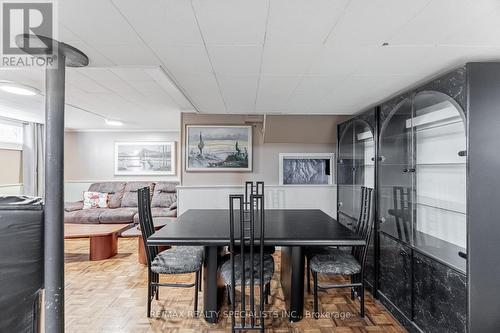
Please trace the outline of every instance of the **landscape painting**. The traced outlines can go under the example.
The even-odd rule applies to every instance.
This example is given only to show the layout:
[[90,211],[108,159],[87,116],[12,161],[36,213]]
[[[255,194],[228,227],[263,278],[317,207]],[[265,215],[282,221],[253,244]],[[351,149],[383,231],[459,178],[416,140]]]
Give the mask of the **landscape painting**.
[[115,142],[115,175],[175,175],[175,142]]
[[186,171],[252,171],[252,126],[210,126],[188,125],[186,128]]
[[310,153],[308,154],[280,154],[280,185],[328,185],[332,184],[333,174],[333,154]]

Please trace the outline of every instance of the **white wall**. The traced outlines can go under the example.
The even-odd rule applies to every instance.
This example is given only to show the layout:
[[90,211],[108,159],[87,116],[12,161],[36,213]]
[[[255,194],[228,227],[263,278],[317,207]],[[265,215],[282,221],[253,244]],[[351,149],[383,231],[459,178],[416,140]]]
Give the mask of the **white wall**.
[[[162,180],[171,181],[178,181],[180,172],[180,132],[153,132],[131,131],[72,131],[65,133],[65,201],[74,201],[81,200],[83,191],[87,190],[91,183],[103,181],[129,181],[133,180],[158,181]],[[114,174],[114,149],[116,141],[176,141],[176,174],[172,176],[126,176]]]

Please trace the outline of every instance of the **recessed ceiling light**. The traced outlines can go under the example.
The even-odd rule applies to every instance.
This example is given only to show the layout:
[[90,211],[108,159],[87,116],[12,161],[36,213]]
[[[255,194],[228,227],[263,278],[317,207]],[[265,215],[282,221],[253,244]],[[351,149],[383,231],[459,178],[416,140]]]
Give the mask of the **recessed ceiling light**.
[[32,96],[37,95],[40,93],[37,89],[30,86],[25,85],[9,81],[0,81],[0,90],[10,93],[19,95],[28,96]]
[[105,123],[108,125],[113,126],[122,126],[123,124],[123,122],[122,121],[107,119],[105,119]]

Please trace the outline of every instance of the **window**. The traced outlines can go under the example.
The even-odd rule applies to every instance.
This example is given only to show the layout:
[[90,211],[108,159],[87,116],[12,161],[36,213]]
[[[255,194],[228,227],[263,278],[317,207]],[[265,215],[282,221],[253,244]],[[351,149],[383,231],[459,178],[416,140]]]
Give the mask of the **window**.
[[0,121],[0,149],[5,149],[22,150],[23,140],[23,129],[22,124],[13,123],[13,122]]

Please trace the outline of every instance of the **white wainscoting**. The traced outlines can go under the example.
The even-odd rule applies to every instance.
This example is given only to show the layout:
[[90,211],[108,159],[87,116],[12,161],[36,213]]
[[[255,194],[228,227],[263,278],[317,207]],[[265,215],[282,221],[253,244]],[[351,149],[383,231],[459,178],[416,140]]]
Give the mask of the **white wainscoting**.
[[0,195],[22,195],[23,193],[23,185],[21,184],[7,184],[5,185],[0,185]]
[[[266,208],[309,209],[320,209],[336,219],[336,185],[306,185],[295,186],[265,185],[265,194]],[[227,209],[229,206],[229,194],[240,194],[244,193],[244,186],[221,185],[219,186],[178,186],[178,211],[179,215],[190,209]]]

